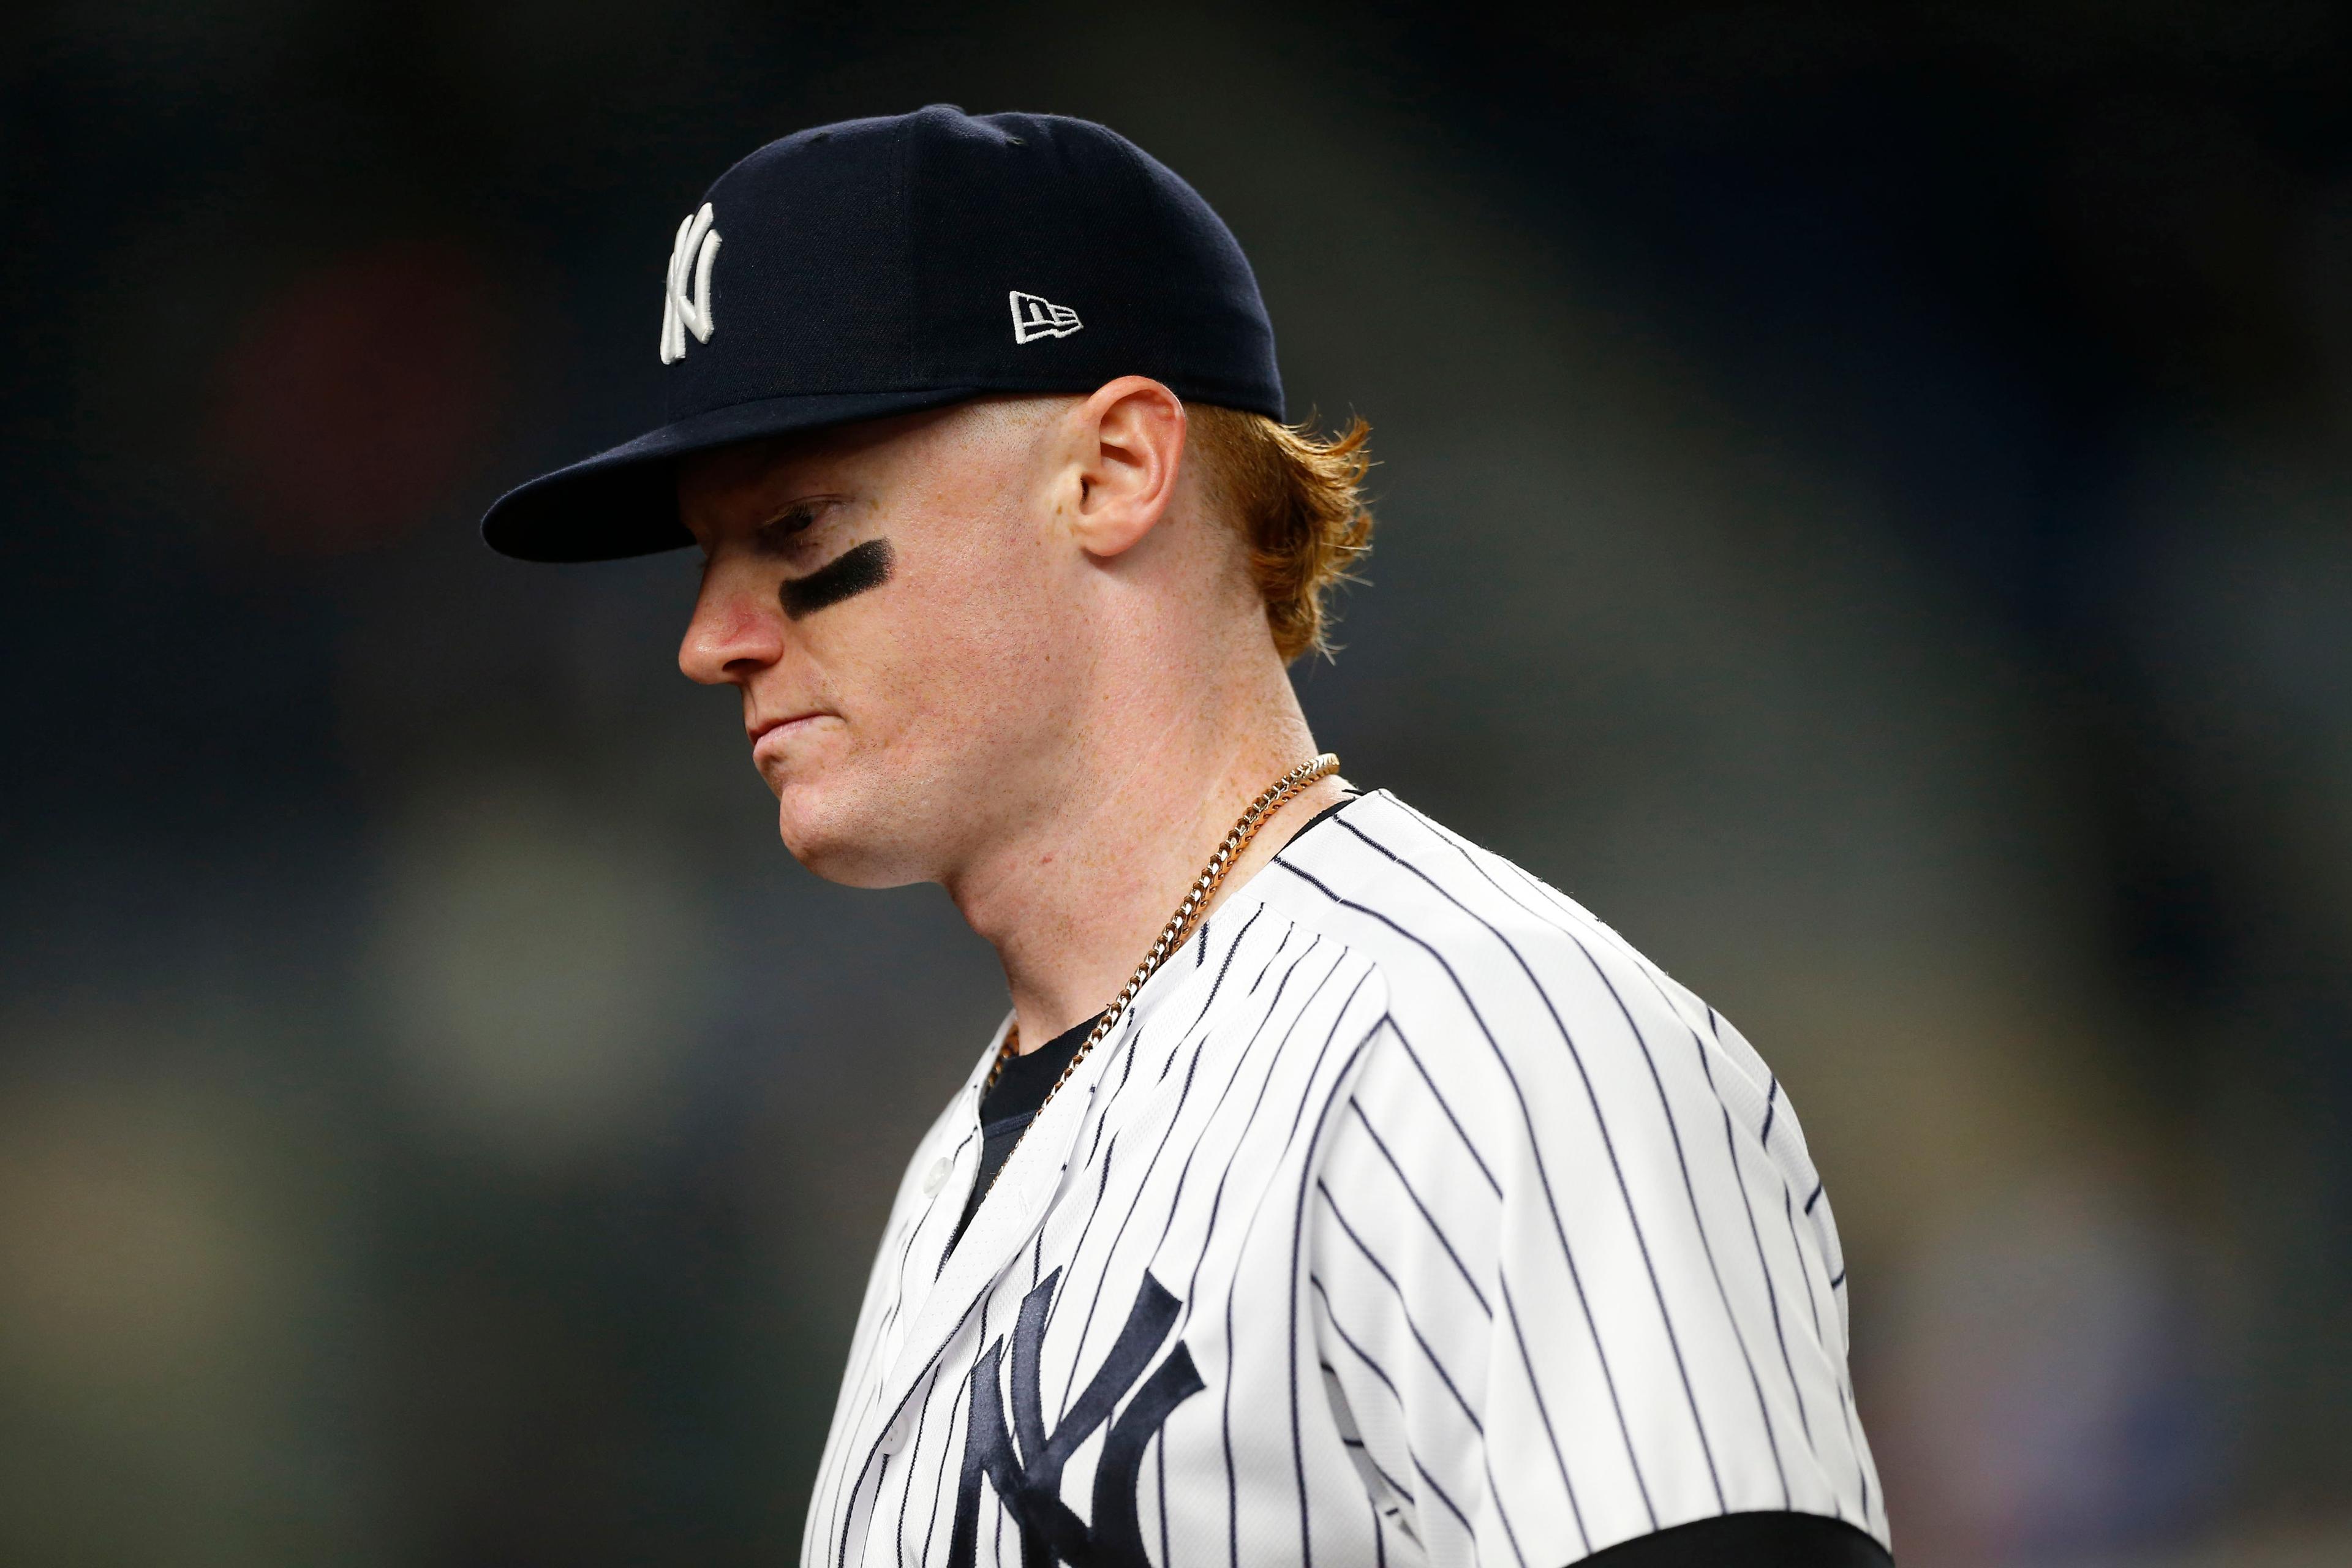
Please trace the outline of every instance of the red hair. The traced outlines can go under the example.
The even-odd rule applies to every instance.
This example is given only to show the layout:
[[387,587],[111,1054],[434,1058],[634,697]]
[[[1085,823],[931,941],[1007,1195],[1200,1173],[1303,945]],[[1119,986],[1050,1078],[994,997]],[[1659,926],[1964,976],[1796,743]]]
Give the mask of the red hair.
[[1277,651],[1286,664],[1309,651],[1329,654],[1325,594],[1368,552],[1374,521],[1362,489],[1371,461],[1368,447],[1370,426],[1360,417],[1329,439],[1316,436],[1307,425],[1287,426],[1264,416],[1208,405],[1187,405],[1189,441],[1204,460],[1203,472],[1212,494],[1242,537]]

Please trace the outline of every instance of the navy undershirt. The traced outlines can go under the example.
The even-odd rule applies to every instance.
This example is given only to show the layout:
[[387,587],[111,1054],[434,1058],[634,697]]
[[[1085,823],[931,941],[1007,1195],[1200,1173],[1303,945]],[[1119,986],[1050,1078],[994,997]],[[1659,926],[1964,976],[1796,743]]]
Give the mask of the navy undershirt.
[[1069,1028],[1036,1050],[1006,1058],[994,1083],[984,1091],[979,1106],[982,1142],[978,1172],[948,1249],[951,1253],[986,1194],[1058,1079],[1101,1016],[1099,1013]]
[[[1100,1016],[1099,1013],[1057,1036],[1040,1048],[1006,1059],[993,1084],[984,1091],[979,1109],[982,1142],[978,1172],[947,1251],[952,1253],[982,1199],[1069,1063]],[[1355,799],[1352,793],[1313,816],[1290,838],[1293,843]]]

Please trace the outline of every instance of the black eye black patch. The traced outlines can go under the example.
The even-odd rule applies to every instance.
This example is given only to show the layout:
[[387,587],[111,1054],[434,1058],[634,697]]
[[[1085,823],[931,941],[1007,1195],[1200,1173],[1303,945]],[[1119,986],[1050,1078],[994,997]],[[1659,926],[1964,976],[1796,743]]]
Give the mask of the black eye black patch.
[[850,548],[829,563],[804,576],[783,581],[779,591],[782,609],[794,621],[887,583],[892,574],[893,553],[887,540],[876,539]]

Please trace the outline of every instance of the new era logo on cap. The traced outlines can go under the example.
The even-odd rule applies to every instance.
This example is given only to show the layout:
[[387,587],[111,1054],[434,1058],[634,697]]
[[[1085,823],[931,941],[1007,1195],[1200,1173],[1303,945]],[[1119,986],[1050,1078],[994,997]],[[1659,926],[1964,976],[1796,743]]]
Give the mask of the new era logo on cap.
[[1040,296],[1012,290],[1010,298],[1015,344],[1024,344],[1040,338],[1057,338],[1066,337],[1081,330],[1082,323],[1075,310],[1053,303]]

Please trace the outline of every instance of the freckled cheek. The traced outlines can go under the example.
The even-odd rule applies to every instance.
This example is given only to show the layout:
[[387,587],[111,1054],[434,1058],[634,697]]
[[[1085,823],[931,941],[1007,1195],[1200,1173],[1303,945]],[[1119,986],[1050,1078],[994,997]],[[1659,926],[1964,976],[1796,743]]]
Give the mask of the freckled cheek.
[[874,668],[875,692],[909,720],[954,725],[985,723],[1021,702],[1024,626],[1035,625],[1039,617],[1026,613],[1007,584],[983,582],[976,584],[953,575],[910,572],[903,574],[877,603],[888,602],[887,630]]

